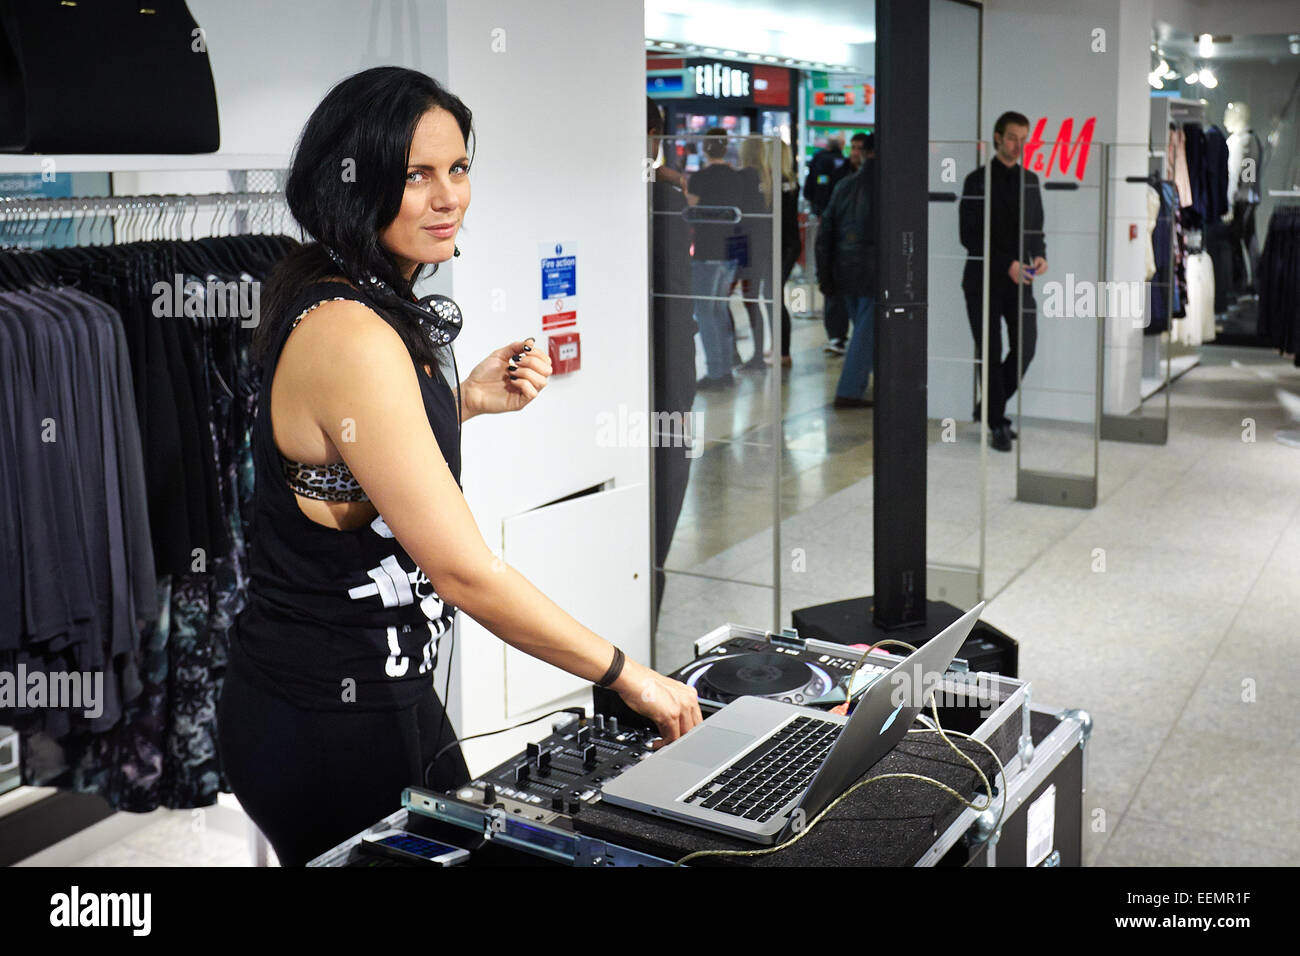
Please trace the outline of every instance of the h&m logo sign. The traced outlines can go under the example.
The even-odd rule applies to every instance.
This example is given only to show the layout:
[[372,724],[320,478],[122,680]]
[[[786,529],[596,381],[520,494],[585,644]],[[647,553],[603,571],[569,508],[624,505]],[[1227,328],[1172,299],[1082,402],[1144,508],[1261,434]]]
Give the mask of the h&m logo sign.
[[1079,131],[1078,137],[1074,139],[1074,120],[1068,117],[1062,121],[1045,162],[1042,150],[1044,144],[1043,135],[1048,122],[1046,116],[1037,120],[1025,145],[1023,161],[1025,169],[1042,174],[1045,179],[1051,178],[1055,172],[1069,174],[1071,162],[1075,164],[1074,175],[1080,182],[1084,179],[1096,121],[1095,115],[1084,121]]

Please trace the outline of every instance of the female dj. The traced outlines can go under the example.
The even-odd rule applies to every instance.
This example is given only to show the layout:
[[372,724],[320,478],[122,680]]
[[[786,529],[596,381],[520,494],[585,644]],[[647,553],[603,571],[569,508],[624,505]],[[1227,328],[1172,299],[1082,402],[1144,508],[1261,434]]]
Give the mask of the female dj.
[[[232,630],[230,660],[219,708],[219,742],[228,783],[285,865],[300,865],[393,812],[406,785],[455,788],[471,778],[432,681],[439,641],[459,608],[518,650],[617,692],[627,705],[653,721],[668,742],[702,720],[694,690],[638,664],[564,612],[486,547],[460,489],[459,425],[478,415],[518,411],[537,397],[552,370],[548,357],[528,339],[497,348],[460,382],[448,347],[460,326],[460,311],[445,297],[416,301],[412,290],[424,265],[450,260],[470,199],[471,113],[461,100],[424,73],[383,66],[358,73],[335,86],[313,112],[300,136],[286,185],[286,201],[312,241],[288,255],[270,279],[253,345],[262,384],[251,437],[255,471],[248,602]],[[501,467],[520,468],[507,451]]]

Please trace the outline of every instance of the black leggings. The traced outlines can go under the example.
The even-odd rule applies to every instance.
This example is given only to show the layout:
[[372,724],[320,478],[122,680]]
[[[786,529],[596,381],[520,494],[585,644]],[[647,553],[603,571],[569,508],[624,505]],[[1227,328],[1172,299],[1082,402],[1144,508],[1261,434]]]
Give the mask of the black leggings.
[[232,663],[228,669],[218,707],[218,737],[222,764],[234,794],[273,847],[282,866],[300,866],[401,808],[401,789],[412,784],[443,792],[471,780],[459,746],[453,748],[430,769],[426,781],[423,773],[436,752],[456,739],[449,717],[442,725],[442,737],[437,737],[443,710],[435,691],[410,709],[391,711],[331,711],[303,710],[273,693]]

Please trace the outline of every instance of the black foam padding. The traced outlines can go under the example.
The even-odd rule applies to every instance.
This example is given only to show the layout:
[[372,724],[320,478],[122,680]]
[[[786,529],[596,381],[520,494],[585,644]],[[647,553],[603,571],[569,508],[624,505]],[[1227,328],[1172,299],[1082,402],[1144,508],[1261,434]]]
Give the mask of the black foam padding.
[[[754,857],[703,857],[687,865],[778,866],[910,866],[916,862],[965,807],[949,793],[914,779],[889,779],[869,783],[848,797],[797,843],[780,851]],[[674,861],[701,849],[762,849],[760,845],[602,802],[583,808],[574,819],[575,829],[591,837]],[[934,734],[911,734],[863,777],[889,773],[913,773],[936,778],[974,801],[980,780],[971,767]],[[992,758],[982,747],[967,740],[953,740],[992,780],[996,771]]]

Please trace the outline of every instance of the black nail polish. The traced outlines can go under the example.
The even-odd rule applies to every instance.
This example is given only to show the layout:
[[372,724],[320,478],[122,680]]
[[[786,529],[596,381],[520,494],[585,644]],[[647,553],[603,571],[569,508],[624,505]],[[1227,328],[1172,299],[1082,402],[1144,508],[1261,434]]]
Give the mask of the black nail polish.
[[530,345],[525,345],[524,348],[525,351],[530,351],[532,350],[532,346]]
[[512,380],[517,380],[518,376],[514,375],[510,375],[509,378]]
[[509,372],[513,372],[517,371],[517,367],[515,365],[511,365],[507,367]]

